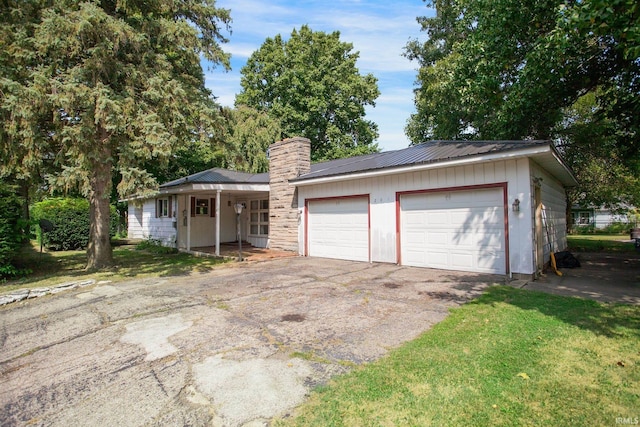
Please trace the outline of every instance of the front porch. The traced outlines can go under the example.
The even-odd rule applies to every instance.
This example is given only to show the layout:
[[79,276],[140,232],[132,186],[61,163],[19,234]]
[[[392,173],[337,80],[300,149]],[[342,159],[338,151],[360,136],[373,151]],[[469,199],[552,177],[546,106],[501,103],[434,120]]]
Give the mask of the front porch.
[[[269,248],[269,193],[268,174],[250,174],[219,169],[215,168],[161,185],[158,199],[161,206],[168,206],[167,215],[173,222],[174,235],[172,245],[183,251],[196,252],[200,248],[212,248],[205,251],[206,254],[211,250],[218,256],[222,256],[226,242],[237,242],[239,237],[253,248]],[[236,213],[237,205],[242,207],[240,215]],[[166,198],[166,202],[161,201]]]
[[[296,252],[264,248],[254,247],[249,242],[243,241],[242,244],[242,252],[243,260],[248,261],[259,261],[278,258],[298,256]],[[216,255],[216,246],[193,247],[190,251],[184,251],[201,256],[218,256],[237,259],[239,255],[238,242],[220,243],[219,255]]]

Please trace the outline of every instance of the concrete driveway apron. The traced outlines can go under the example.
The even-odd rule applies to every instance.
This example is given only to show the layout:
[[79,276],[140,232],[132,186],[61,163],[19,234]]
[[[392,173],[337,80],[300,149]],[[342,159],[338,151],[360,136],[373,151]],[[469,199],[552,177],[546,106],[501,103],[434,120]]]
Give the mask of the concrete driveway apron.
[[402,343],[414,338],[447,316],[448,310],[480,294],[487,285],[504,282],[504,277],[365,263],[297,257],[220,267],[209,273],[96,285],[0,307],[0,425],[95,426],[213,425],[218,426],[265,425],[272,417],[285,415],[301,402],[313,387],[364,362],[375,360]]

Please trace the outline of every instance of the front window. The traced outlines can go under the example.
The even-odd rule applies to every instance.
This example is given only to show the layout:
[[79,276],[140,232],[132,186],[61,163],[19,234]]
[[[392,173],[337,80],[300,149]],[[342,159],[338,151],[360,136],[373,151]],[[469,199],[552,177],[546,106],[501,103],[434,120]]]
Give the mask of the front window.
[[574,212],[574,224],[579,225],[589,225],[591,222],[590,212]]
[[209,214],[209,199],[202,199],[198,198],[197,200],[196,198],[195,210],[195,214],[198,216],[208,216]]
[[160,199],[157,199],[157,211],[158,215],[156,216],[164,218],[169,217],[170,213],[169,206],[169,202],[168,198],[164,198]]
[[266,199],[262,200],[252,200],[250,203],[250,235],[267,236],[269,232],[269,200]]

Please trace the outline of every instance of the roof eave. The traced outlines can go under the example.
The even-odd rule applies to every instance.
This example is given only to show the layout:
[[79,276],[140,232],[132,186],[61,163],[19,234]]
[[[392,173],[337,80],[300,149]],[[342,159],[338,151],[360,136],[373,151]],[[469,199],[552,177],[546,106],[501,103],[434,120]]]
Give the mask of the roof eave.
[[545,155],[538,155],[531,156],[532,160],[539,164],[542,168],[547,170],[553,174],[564,186],[569,188],[578,186],[578,181],[575,175],[569,166],[564,161],[554,147],[551,147],[550,151]]
[[174,186],[161,187],[159,193],[160,195],[171,194],[180,194],[192,192],[219,191],[269,191],[269,183],[197,183],[191,182],[191,183]]

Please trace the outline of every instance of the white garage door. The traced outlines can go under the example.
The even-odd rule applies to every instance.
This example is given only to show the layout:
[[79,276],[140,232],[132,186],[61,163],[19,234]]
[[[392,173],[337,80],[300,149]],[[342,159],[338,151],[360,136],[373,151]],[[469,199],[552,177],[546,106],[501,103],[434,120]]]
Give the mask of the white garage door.
[[369,261],[369,229],[368,198],[346,198],[312,201],[308,202],[308,256],[361,261]]
[[506,263],[503,189],[498,188],[467,191],[454,191],[400,195],[401,217],[401,263],[405,265],[465,271],[506,274]]

